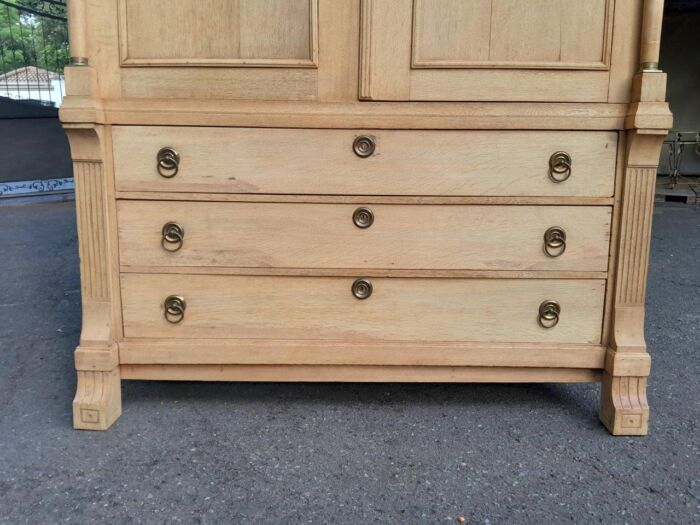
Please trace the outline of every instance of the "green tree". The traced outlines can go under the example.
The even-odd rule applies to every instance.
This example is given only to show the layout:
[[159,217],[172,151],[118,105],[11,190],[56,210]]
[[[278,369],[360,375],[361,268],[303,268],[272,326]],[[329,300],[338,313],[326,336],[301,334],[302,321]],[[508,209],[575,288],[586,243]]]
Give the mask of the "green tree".
[[42,0],[4,0],[0,5],[0,74],[25,66],[35,66],[57,72],[61,72],[69,59],[67,24],[64,20],[38,15],[7,5],[12,4],[64,19],[67,11],[60,1],[49,2]]

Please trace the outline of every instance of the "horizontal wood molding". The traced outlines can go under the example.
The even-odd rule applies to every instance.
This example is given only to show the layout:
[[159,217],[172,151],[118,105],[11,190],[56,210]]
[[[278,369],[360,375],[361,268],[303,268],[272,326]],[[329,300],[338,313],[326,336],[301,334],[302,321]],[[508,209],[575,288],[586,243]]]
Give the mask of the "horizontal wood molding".
[[388,366],[335,366],[331,365],[319,366],[297,365],[121,365],[121,378],[127,380],[229,381],[320,382],[353,382],[458,383],[490,383],[497,382],[520,383],[588,383],[601,381],[601,371],[585,369],[549,368],[519,368]]
[[523,197],[475,196],[448,197],[432,196],[386,196],[366,195],[362,196],[328,195],[294,195],[272,194],[234,194],[190,192],[184,193],[176,192],[122,191],[116,193],[116,198],[122,200],[149,200],[172,201],[213,202],[254,202],[277,203],[316,203],[339,204],[391,204],[422,205],[521,205],[544,206],[612,206],[615,202],[614,197],[549,197],[527,196]]
[[366,128],[381,129],[424,129],[589,130],[611,130],[624,129],[628,111],[628,104],[580,103],[528,103],[512,102],[474,103],[422,102],[402,103],[388,102],[324,103],[272,101],[237,101],[235,105],[226,100],[192,100],[157,98],[104,100],[89,107],[81,97],[66,97],[61,110],[62,122],[93,122],[118,125],[149,125],[267,127],[342,129]]
[[608,274],[604,272],[557,271],[517,271],[495,270],[455,270],[435,269],[431,270],[367,269],[330,268],[316,269],[292,268],[253,268],[210,266],[181,266],[135,266],[121,265],[121,273],[171,274],[264,276],[355,277],[359,274],[370,277],[405,278],[494,279],[587,279],[595,280],[606,279]]
[[119,342],[120,364],[249,364],[351,365],[460,366],[550,368],[580,368],[603,369],[607,348],[597,345],[555,345],[448,343],[392,342],[368,343],[343,341],[283,340],[230,340],[129,339]]

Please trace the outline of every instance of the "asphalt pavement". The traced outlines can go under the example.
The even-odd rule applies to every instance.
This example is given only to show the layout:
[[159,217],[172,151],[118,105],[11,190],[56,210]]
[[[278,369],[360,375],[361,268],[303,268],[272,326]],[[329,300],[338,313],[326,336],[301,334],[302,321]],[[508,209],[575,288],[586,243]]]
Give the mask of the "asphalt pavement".
[[72,352],[80,338],[80,296],[74,202],[0,205],[0,524],[43,523],[250,523],[383,524],[464,523],[475,524],[700,524],[700,247],[700,207],[664,204],[655,210],[647,315],[647,339],[653,359],[648,395],[651,408],[650,435],[643,438],[611,437],[597,420],[599,385],[278,384],[157,382],[123,382],[123,415],[108,432],[74,431],[71,426],[71,402],[75,387]]

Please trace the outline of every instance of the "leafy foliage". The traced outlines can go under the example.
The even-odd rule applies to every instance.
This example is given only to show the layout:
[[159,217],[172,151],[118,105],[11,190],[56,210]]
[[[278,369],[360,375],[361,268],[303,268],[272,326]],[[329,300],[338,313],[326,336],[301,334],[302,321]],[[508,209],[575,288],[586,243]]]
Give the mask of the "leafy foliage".
[[34,14],[6,5],[8,3],[29,8],[35,11],[65,18],[66,14],[65,6],[60,5],[60,1],[48,2],[41,0],[5,0],[0,6],[0,74],[25,66],[35,66],[61,73],[69,58],[67,22]]

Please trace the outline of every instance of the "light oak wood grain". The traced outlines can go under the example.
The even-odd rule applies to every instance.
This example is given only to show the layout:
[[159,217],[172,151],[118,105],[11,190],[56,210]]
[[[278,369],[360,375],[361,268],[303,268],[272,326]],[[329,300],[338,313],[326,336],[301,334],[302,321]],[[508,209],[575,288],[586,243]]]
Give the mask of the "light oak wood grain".
[[[280,128],[383,129],[416,129],[567,130],[615,130],[624,128],[628,109],[627,104],[577,103],[452,103],[443,102],[419,103],[374,102],[370,104],[345,102],[331,103],[288,101],[238,101],[234,104],[224,100],[191,100],[158,98],[101,100],[99,108],[87,106],[73,96],[64,99],[60,112],[64,122],[93,122],[118,125],[216,126]],[[330,73],[325,69],[319,69],[319,82],[328,87],[323,79]],[[348,96],[347,91],[336,95],[341,99]]]
[[317,69],[289,68],[221,68],[199,69],[177,68],[125,68],[121,74],[122,95],[126,97],[143,98],[162,97],[196,99],[235,99],[254,100],[265,99],[310,101],[317,99],[318,73]]
[[[604,272],[580,271],[528,271],[494,270],[416,269],[412,270],[396,269],[362,269],[363,275],[369,277],[431,278],[450,279],[458,278],[471,279],[562,279],[599,280],[608,278],[608,274]],[[317,269],[299,268],[239,267],[186,266],[121,266],[121,273],[163,274],[231,275],[250,276],[293,276],[316,277],[356,277],[359,270],[348,268],[321,268]]]
[[318,54],[319,69],[318,84],[318,100],[326,102],[345,102],[356,106],[358,99],[359,63],[359,41],[360,7],[358,0],[322,0],[319,5],[319,25],[324,30],[319,32],[319,49],[323,49],[323,53]]
[[[484,0],[466,2],[438,0],[386,0],[363,0],[362,48],[363,66],[361,70],[360,97],[370,100],[402,100],[577,101],[607,101],[610,77],[621,65],[619,49],[615,71],[611,71],[614,0],[594,0],[583,2],[572,0]],[[413,55],[410,61],[405,58],[407,47]],[[628,47],[625,54],[633,55]],[[412,17],[412,28],[407,22]]]
[[[448,101],[475,100],[520,102],[529,100],[547,102],[554,101],[591,103],[607,101],[610,73],[605,71],[576,71],[497,69],[427,69],[413,70],[410,76],[410,101]],[[388,98],[375,100],[394,100]]]
[[614,7],[614,24],[611,55],[611,71],[609,87],[608,101],[612,103],[619,102],[628,102],[632,99],[631,94],[632,80],[639,67],[638,52],[630,52],[636,47],[630,43],[639,42],[641,26],[641,1],[617,0]]
[[[404,73],[411,61],[411,25],[412,19],[411,0],[393,0],[388,2],[379,0],[361,0],[360,78],[359,89],[359,98],[370,100],[410,100],[410,77]],[[392,24],[383,24],[382,20],[391,19]]]
[[116,217],[113,180],[111,173],[111,157],[108,146],[111,141],[110,131],[101,127],[85,126],[70,126],[66,129],[72,155],[76,188],[76,218],[80,259],[82,322],[79,346],[76,350],[77,386],[72,406],[74,427],[80,429],[107,429],[121,414],[120,380],[115,341],[122,336],[121,309],[118,278],[118,256],[116,234]]
[[[587,281],[542,280],[373,279],[374,292],[367,300],[357,300],[351,292],[352,278],[251,277],[225,276],[122,274],[122,293],[125,337],[321,339],[427,341],[469,341],[598,343],[600,339],[605,281]],[[163,317],[163,300],[171,294],[183,296],[187,304],[185,319],[178,325],[169,324]],[[560,321],[555,328],[547,330],[538,325],[538,307],[545,300],[559,301],[563,310]]]
[[235,339],[223,340],[162,339],[155,341],[147,339],[127,339],[119,342],[119,353],[122,364],[166,364],[181,365],[204,364],[268,364],[398,366],[469,366],[547,368],[579,368],[602,369],[604,365],[606,348],[599,345],[576,345],[476,343],[370,342],[336,341]]
[[[357,78],[357,67],[353,70],[352,57],[357,60],[358,19],[352,20],[352,8],[359,9],[359,0],[237,0],[233,1],[207,0],[212,6],[224,5],[224,12],[244,3],[254,18],[249,37],[243,39],[244,52],[247,45],[254,55],[283,54],[275,58],[220,58],[226,46],[239,41],[238,30],[228,32],[225,24],[231,24],[238,15],[198,18],[200,1],[176,0],[174,8],[161,15],[162,5],[154,2],[128,2],[132,9],[145,10],[149,15],[130,31],[126,27],[126,16],[119,12],[117,1],[99,0],[87,3],[89,53],[99,80],[94,86],[95,100],[130,98],[151,99],[162,97],[170,99],[228,100],[353,100],[357,103],[357,82],[334,82],[340,74],[344,80],[350,71]],[[147,49],[140,50],[146,57],[129,57],[128,42],[134,41],[148,43]],[[179,30],[178,34],[158,41],[158,35]],[[303,19],[296,11],[308,13],[308,22],[289,24]],[[321,40],[324,44],[322,71],[319,69]],[[307,58],[287,58],[298,56],[303,44]],[[320,11],[324,11],[324,25],[320,27],[318,20]],[[300,27],[305,24],[306,35],[302,45]],[[186,4],[196,6],[188,11]],[[211,38],[205,38],[206,34],[216,34]]]
[[88,55],[88,46],[86,30],[86,17],[87,15],[86,0],[72,0],[67,3],[68,15],[71,21],[68,27],[70,44],[71,57],[76,58],[87,59]]
[[318,0],[172,0],[167,7],[157,3],[134,0],[119,0],[121,57],[122,65],[190,66],[195,65],[218,66],[316,66]]
[[546,368],[444,367],[406,366],[356,366],[258,365],[122,365],[122,379],[145,380],[234,381],[317,382],[367,382],[436,383],[444,382],[455,383],[489,383],[496,382],[519,383],[546,383],[550,382],[581,383],[600,382],[601,376],[599,371],[587,369]]
[[[114,127],[115,171],[117,191],[208,191],[212,192],[367,195],[455,195],[612,196],[613,188],[617,135],[609,132],[558,133],[552,132],[489,132],[358,130],[316,130],[125,127]],[[561,150],[568,151],[573,161],[573,175],[564,183],[553,183],[548,176],[550,155]],[[156,153],[164,146],[174,147],[181,157],[179,174],[169,180],[159,176],[156,167]],[[360,159],[352,150],[353,139],[362,134],[374,135],[377,145],[375,155]]]
[[614,285],[609,293],[614,293],[614,311],[612,321],[611,344],[606,361],[601,398],[600,419],[613,435],[647,435],[649,422],[649,408],[646,395],[647,376],[650,372],[650,360],[644,334],[644,307],[650,247],[654,191],[658,156],[663,140],[663,135],[630,133],[628,137],[624,176],[620,207],[621,216]]
[[439,196],[387,196],[365,195],[360,196],[342,195],[299,195],[277,194],[233,194],[188,192],[184,193],[172,192],[142,192],[127,191],[115,193],[117,199],[124,200],[222,202],[298,203],[339,204],[387,204],[398,205],[402,204],[445,205],[522,205],[545,206],[612,206],[615,202],[614,197],[561,197],[551,196],[547,197],[535,196],[511,197],[487,196],[461,197]]
[[413,28],[412,63],[413,67],[436,67],[463,66],[489,62],[492,30],[492,0],[477,0],[466,2],[459,0],[415,0],[413,4]]
[[[592,0],[585,2],[574,0],[480,0],[468,2],[457,0],[418,0],[414,3],[413,66],[435,68],[455,67],[603,69],[607,68],[609,50],[607,45],[610,26],[609,3],[605,0]],[[533,32],[533,26],[540,29]]]
[[659,60],[661,32],[663,18],[664,0],[644,0],[642,35],[640,54],[640,63],[643,68],[657,69]]
[[[231,203],[154,202],[120,201],[118,205],[122,265],[314,268],[468,269],[516,270],[607,271],[611,208],[600,207],[454,206],[417,206],[375,205],[369,207],[375,218],[370,228],[360,229],[352,222],[357,205]],[[548,257],[544,250],[544,232],[553,225],[565,229],[567,240],[565,252],[557,257]],[[170,221],[183,225],[185,238],[178,252],[168,252],[161,246],[163,225]]]
[[[650,416],[645,390],[651,362],[644,338],[644,308],[654,177],[661,141],[673,123],[665,98],[666,75],[656,70],[663,0],[174,0],[164,3],[129,0],[72,0],[69,6],[71,50],[77,64],[67,69],[67,96],[59,113],[68,130],[75,170],[84,322],[75,356],[78,384],[73,406],[75,428],[105,429],[121,414],[121,379],[245,381],[602,382],[600,418],[614,435],[644,435]],[[162,253],[159,232],[166,219],[185,225],[185,244],[179,253]],[[554,260],[542,254],[543,229],[555,225],[567,230],[567,252]],[[156,173],[156,152],[164,146],[177,148],[181,161],[178,175],[168,181]],[[572,177],[560,185],[548,180],[549,157],[558,150],[572,155]],[[163,319],[163,300],[169,294],[182,294],[187,303],[183,322],[174,326]],[[547,299],[560,302],[560,324],[548,330],[537,324],[539,305]],[[375,155],[361,160],[351,151],[352,140],[364,133],[377,140]],[[350,217],[357,206],[372,207],[376,222],[367,230],[356,229]],[[375,292],[365,301],[354,298],[349,287],[358,276],[371,279]]]

